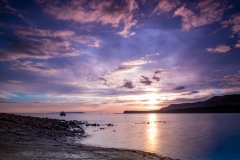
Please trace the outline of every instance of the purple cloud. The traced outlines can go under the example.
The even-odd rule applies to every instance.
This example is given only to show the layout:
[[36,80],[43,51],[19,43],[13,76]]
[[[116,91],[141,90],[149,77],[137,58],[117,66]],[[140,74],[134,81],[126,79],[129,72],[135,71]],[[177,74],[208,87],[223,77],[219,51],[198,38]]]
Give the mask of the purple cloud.
[[141,76],[140,81],[141,84],[146,85],[151,85],[152,83],[152,82],[149,78],[145,76]]
[[133,82],[130,80],[125,79],[124,82],[124,84],[119,88],[133,89],[134,87]]
[[172,89],[173,90],[183,90],[187,87],[183,86],[179,86]]

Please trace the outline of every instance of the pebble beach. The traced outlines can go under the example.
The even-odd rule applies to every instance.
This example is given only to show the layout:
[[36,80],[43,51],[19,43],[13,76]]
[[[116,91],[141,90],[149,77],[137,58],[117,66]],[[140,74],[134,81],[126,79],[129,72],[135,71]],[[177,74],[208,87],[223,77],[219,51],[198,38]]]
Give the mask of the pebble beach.
[[153,153],[145,152],[137,150],[120,149],[110,148],[106,148],[98,147],[76,143],[73,142],[77,139],[85,138],[87,135],[85,134],[84,127],[86,125],[91,125],[86,122],[82,121],[69,121],[54,119],[42,118],[26,116],[16,115],[12,114],[0,113],[0,156],[2,160],[17,159],[60,159],[135,159],[139,160],[143,159],[174,160],[178,160],[176,159]]

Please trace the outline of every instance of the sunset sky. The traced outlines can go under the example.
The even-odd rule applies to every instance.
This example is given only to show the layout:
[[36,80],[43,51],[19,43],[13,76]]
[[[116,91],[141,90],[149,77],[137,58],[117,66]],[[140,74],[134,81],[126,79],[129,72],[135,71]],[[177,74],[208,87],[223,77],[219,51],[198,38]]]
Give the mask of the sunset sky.
[[166,107],[170,104],[177,103],[201,101],[217,95],[240,93],[240,1],[234,0],[144,0],[108,1],[96,0],[66,1],[24,0],[18,1],[0,0],[0,112],[39,112],[80,111],[91,113],[120,113],[126,110],[151,110]]

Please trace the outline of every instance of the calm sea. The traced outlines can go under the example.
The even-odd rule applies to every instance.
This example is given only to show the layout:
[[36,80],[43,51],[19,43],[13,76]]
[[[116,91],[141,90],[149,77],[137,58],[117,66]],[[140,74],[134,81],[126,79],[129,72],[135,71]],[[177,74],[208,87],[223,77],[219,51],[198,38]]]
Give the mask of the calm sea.
[[[86,131],[90,136],[82,140],[81,143],[104,147],[121,148],[134,149],[152,152],[178,158],[193,160],[240,160],[240,114],[126,114],[73,114],[67,114],[67,117],[61,117],[57,114],[31,114],[32,116],[53,118],[71,120],[84,120],[90,123],[97,123],[105,126],[95,127],[87,127]],[[106,124],[111,123],[115,125],[109,128]],[[105,127],[104,131],[99,129]],[[164,121],[167,123],[160,122],[158,121]]]

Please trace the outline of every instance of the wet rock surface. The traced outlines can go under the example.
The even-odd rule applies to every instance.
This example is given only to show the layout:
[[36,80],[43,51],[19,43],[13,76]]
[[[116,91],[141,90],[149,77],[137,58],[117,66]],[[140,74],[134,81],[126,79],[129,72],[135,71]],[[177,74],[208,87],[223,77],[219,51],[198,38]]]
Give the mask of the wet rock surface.
[[[37,122],[44,119],[40,118],[32,117],[30,121],[26,120],[22,120],[27,116],[21,116],[9,114],[0,114],[0,160],[27,160],[38,159],[42,160],[49,159],[111,159],[153,159],[168,160],[172,160],[172,158],[157,155],[157,154],[140,151],[132,150],[127,150],[108,148],[103,148],[79,144],[80,143],[74,143],[77,137],[78,141],[80,137],[84,137],[84,133],[79,136],[79,132],[77,135],[73,131],[66,129],[70,126],[81,126],[83,122],[75,121],[67,121],[61,122],[61,120],[53,120],[51,119],[43,122],[50,122],[48,124],[49,128],[41,127],[37,128],[35,124],[42,124],[42,122]],[[57,127],[51,127],[57,124],[62,124],[66,125],[65,130],[61,126]]]

